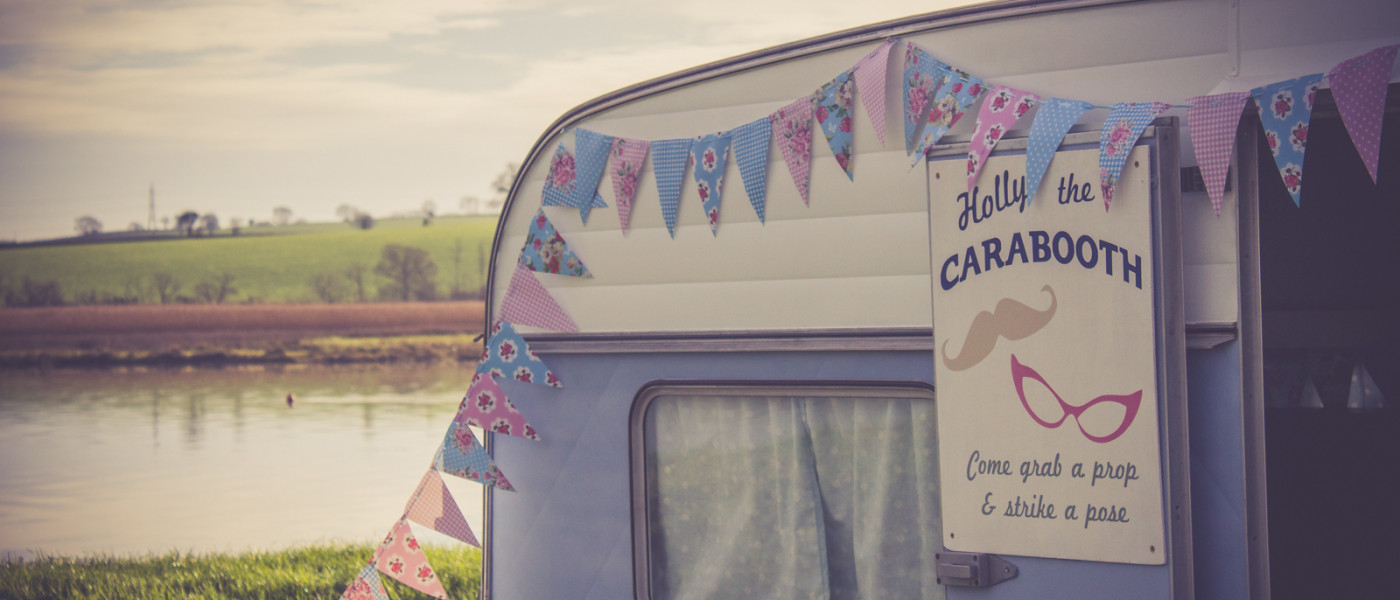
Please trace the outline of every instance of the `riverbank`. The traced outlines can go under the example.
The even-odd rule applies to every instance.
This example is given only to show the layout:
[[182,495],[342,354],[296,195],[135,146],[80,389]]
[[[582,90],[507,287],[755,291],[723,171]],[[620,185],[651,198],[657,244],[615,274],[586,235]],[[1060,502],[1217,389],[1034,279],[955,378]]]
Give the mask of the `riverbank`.
[[[0,597],[9,600],[64,598],[81,600],[119,598],[234,600],[271,598],[300,599],[338,598],[374,552],[373,544],[336,544],[292,549],[283,551],[236,554],[189,554],[176,552],[138,557],[88,557],[84,558],[42,557],[27,561],[0,561]],[[466,546],[424,546],[427,555],[450,598],[475,598],[480,584],[480,551]],[[416,598],[421,594],[385,576],[381,578],[392,598]]]

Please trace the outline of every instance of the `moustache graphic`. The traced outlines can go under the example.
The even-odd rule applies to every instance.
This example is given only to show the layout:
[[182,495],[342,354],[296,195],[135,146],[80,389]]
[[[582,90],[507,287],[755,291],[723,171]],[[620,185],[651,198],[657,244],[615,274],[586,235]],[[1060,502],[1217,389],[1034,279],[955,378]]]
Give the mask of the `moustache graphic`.
[[[1017,393],[1027,413],[1041,426],[1049,429],[1058,428],[1067,418],[1073,416],[1084,438],[1097,443],[1108,443],[1123,435],[1133,422],[1141,404],[1142,390],[1126,395],[1102,395],[1077,406],[1065,402],[1040,374],[1033,369],[1020,363],[1014,354],[1011,357],[1011,368],[1012,376]],[[1101,436],[1093,435],[1086,430],[1080,420],[1081,415],[1092,407],[1104,402],[1118,403],[1126,409],[1122,423],[1111,433]],[[1040,383],[1051,393],[1064,411],[1057,421],[1049,421],[1043,419],[1033,411],[1025,395],[1024,383],[1027,378]]]
[[1005,298],[997,302],[993,312],[983,311],[974,317],[958,356],[950,359],[947,350],[948,340],[943,344],[942,355],[945,366],[954,371],[965,370],[979,363],[989,355],[995,346],[998,336],[1011,340],[1019,340],[1038,332],[1053,318],[1057,308],[1057,300],[1052,286],[1046,285],[1040,289],[1050,295],[1051,303],[1047,309],[1038,311],[1011,298]]

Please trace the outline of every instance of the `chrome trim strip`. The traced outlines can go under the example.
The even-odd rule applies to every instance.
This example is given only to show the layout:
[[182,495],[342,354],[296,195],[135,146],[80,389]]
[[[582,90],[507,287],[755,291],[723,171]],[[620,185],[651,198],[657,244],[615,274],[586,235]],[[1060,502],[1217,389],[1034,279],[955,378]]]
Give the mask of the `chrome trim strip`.
[[801,331],[787,330],[753,331],[651,332],[615,334],[530,334],[524,336],[535,353],[597,354],[640,353],[787,351],[849,351],[934,350],[932,330],[925,328],[899,328],[879,330],[821,330]]
[[1271,598],[1267,493],[1266,435],[1264,408],[1262,289],[1260,275],[1260,239],[1259,194],[1257,178],[1260,159],[1258,152],[1258,128],[1257,109],[1247,106],[1237,134],[1234,169],[1235,187],[1238,192],[1240,331],[1243,441],[1246,569],[1248,597],[1254,599]]

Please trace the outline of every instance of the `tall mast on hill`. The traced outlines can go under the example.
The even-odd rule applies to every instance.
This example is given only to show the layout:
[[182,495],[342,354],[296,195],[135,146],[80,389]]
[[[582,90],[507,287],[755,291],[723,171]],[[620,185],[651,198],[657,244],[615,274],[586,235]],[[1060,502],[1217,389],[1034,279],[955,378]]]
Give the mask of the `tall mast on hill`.
[[149,203],[147,227],[146,226],[147,231],[154,231],[156,222],[155,213],[155,199],[153,182],[152,184],[151,182],[149,190]]

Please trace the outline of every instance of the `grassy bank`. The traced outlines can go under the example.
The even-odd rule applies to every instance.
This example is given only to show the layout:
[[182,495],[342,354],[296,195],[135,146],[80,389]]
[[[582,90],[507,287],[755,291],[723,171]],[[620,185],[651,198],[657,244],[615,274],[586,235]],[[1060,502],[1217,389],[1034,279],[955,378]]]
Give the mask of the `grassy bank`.
[[[340,596],[374,551],[371,544],[345,544],[233,555],[173,553],[134,558],[97,557],[83,558],[42,557],[26,562],[0,562],[0,599],[13,600],[62,598],[87,600],[128,598],[159,599],[333,599]],[[464,546],[442,547],[426,546],[427,556],[451,598],[475,598],[480,581],[480,555],[477,549]],[[409,599],[423,595],[386,577],[382,577],[392,599]]]

